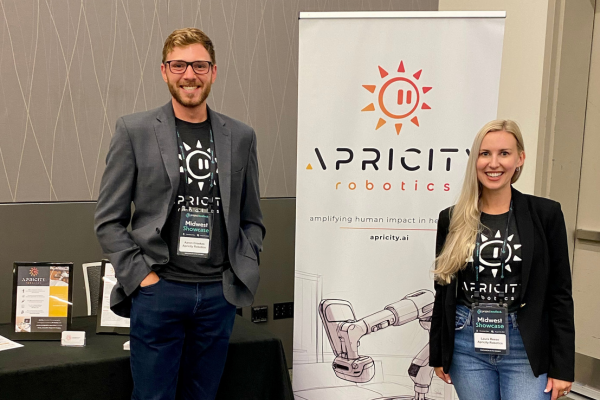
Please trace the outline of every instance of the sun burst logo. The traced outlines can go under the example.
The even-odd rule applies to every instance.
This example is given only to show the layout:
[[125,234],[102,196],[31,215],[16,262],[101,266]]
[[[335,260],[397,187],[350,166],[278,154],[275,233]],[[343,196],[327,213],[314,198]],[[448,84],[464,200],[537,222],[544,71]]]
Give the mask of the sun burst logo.
[[[401,61],[397,71],[399,75],[386,80],[379,88],[377,103],[381,112],[387,117],[399,121],[395,123],[396,134],[399,135],[403,125],[403,121],[410,118],[410,122],[419,127],[419,121],[416,113],[418,109],[430,111],[431,107],[423,101],[422,97],[432,89],[432,87],[419,86],[418,82],[421,76],[422,70],[419,70],[412,75],[407,77],[403,61]],[[371,103],[365,107],[361,111],[365,112],[376,111],[375,103]],[[377,89],[377,85],[361,85],[371,93],[375,93]],[[377,123],[375,130],[377,130],[387,123],[386,119],[380,117]],[[382,79],[386,78],[389,74],[384,68],[378,66],[380,75]]]
[[[184,161],[181,154],[179,154],[179,158],[181,162],[185,163],[188,173],[188,179],[187,184],[190,185],[196,182],[201,192],[204,188],[205,183],[210,182],[210,166],[212,159],[210,148],[204,149],[199,139],[197,142],[194,149],[184,141],[183,146],[188,153]],[[184,172],[183,166],[180,165],[180,173],[183,174]],[[216,157],[214,162],[217,162]],[[218,174],[218,169],[216,171]]]
[[37,268],[36,267],[32,267],[31,269],[30,267],[29,274],[33,277],[37,276],[39,272]]
[[[480,233],[481,243],[479,261],[479,272],[481,273],[489,267],[494,278],[497,276],[501,263],[503,240],[501,232],[498,230],[492,240],[482,233]],[[514,234],[510,234],[507,239],[505,266],[505,270],[512,273],[510,262],[517,262],[523,260],[515,253],[523,246],[520,244],[513,244]],[[491,257],[493,260],[483,258],[483,253],[487,246],[489,247],[488,252],[492,252]],[[467,262],[473,262],[472,254]]]

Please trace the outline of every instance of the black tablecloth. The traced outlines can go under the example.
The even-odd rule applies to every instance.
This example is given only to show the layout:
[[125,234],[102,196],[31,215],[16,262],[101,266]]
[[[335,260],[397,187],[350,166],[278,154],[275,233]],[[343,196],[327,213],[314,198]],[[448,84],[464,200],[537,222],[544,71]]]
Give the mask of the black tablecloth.
[[[132,384],[129,362],[129,352],[123,350],[123,343],[129,340],[128,336],[95,334],[96,317],[79,317],[73,319],[72,330],[86,330],[87,346],[83,348],[62,347],[58,341],[22,341],[25,347],[0,352],[0,400],[71,400],[130,400]],[[236,316],[226,364],[217,399],[222,400],[294,400],[281,341],[267,331],[247,320]],[[0,328],[0,336],[10,337],[10,324],[2,324]]]

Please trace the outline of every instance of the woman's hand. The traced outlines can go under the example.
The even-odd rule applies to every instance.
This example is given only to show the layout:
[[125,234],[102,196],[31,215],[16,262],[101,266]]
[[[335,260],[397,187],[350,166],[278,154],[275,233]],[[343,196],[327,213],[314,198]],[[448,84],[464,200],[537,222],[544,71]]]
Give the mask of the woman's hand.
[[435,374],[446,383],[451,384],[451,379],[449,374],[445,374],[443,370],[443,367],[434,367]]
[[[550,378],[549,376],[546,388],[544,392],[548,393],[548,392],[552,391],[551,400],[555,400],[561,397],[566,395],[565,390],[567,393],[571,391],[572,382],[563,381],[558,379]],[[437,373],[437,367],[436,369],[436,375]]]

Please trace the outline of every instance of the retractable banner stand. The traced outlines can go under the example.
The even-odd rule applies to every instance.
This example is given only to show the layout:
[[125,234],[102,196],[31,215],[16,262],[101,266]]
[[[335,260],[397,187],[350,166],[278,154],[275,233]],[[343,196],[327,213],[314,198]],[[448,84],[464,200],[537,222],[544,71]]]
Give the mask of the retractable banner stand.
[[429,363],[428,334],[434,300],[432,274],[438,213],[455,202],[460,191],[471,143],[477,131],[488,121],[496,118],[500,75],[505,13],[402,12],[398,13],[300,13],[298,141],[294,353],[293,383],[296,399],[314,400],[431,399],[451,398],[452,392],[434,375]]

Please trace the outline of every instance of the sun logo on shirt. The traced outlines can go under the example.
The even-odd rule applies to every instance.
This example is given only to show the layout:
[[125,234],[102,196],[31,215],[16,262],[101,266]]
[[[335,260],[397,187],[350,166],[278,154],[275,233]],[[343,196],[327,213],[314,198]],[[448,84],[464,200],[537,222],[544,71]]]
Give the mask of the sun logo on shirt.
[[[210,179],[210,164],[212,160],[211,149],[209,148],[205,150],[199,139],[193,148],[185,142],[182,142],[187,154],[184,162],[182,156],[183,155],[179,154],[179,160],[185,163],[188,173],[188,178],[187,183],[188,185],[196,183],[201,191],[203,190],[205,183],[208,183]],[[180,173],[184,175],[184,170],[183,166],[180,166]],[[214,172],[218,173],[218,169]],[[215,162],[217,161],[215,157]]]
[[[480,232],[480,237],[481,241],[479,257],[479,273],[483,272],[486,268],[490,268],[492,274],[495,278],[501,266],[502,258],[502,250],[503,240],[501,232],[498,230],[494,236],[494,238],[490,238]],[[514,234],[508,235],[505,251],[505,271],[512,272],[510,262],[523,261],[516,253],[517,250],[521,248],[522,244],[513,244]],[[484,252],[488,247],[492,254],[493,261],[485,260],[482,256]],[[473,256],[471,256],[467,262],[473,262]]]

